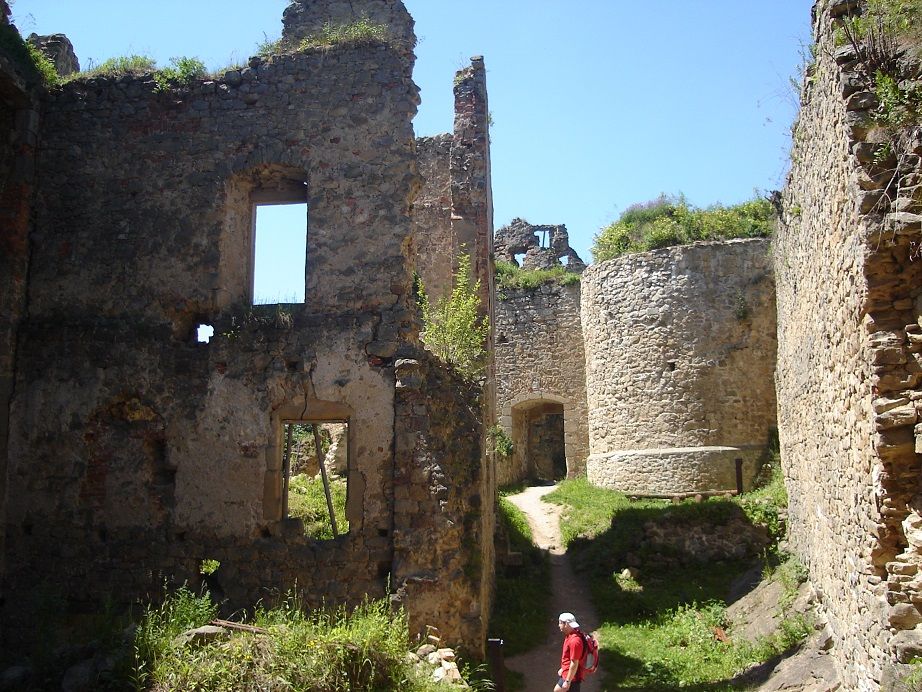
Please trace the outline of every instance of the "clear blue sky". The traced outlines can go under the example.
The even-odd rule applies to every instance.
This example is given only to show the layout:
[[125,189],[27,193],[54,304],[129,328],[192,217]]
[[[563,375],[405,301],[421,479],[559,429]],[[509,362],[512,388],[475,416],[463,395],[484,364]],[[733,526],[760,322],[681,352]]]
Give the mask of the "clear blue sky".
[[[808,44],[811,0],[406,0],[420,39],[415,77],[423,99],[415,124],[418,136],[451,130],[453,73],[475,55],[485,55],[492,119],[493,191],[497,229],[518,215],[534,223],[567,224],[572,244],[587,262],[593,235],[633,203],[651,199],[662,193],[684,193],[692,204],[733,203],[752,197],[753,191],[780,188],[786,171],[790,125],[796,115],[796,96],[788,81],[798,76],[802,47]],[[151,3],[116,0],[14,0],[13,17],[22,34],[64,32],[71,38],[83,66],[117,55],[146,52],[165,66],[172,56],[198,56],[212,70],[249,57],[260,40],[279,37],[286,0],[160,0]]]

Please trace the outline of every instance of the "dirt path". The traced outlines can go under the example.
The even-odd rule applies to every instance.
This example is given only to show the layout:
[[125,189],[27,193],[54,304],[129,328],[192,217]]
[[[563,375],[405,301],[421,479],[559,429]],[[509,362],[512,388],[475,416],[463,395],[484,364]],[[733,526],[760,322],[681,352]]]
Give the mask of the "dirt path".
[[[541,501],[543,496],[554,490],[554,486],[536,486],[507,498],[527,515],[536,545],[550,552],[552,602],[544,644],[529,652],[507,659],[507,667],[524,675],[526,692],[552,692],[560,659],[562,636],[558,630],[556,618],[559,613],[567,611],[575,613],[583,631],[592,632],[599,626],[598,618],[591,605],[587,586],[576,579],[563,548],[559,528],[559,518],[563,507]],[[583,692],[600,692],[601,668],[600,671],[586,680],[582,686]]]

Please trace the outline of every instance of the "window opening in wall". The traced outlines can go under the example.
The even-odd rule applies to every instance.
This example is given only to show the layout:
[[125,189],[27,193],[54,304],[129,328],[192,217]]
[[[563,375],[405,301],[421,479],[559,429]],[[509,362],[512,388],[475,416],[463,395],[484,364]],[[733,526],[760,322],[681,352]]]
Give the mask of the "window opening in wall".
[[514,261],[517,266],[521,267],[523,264],[525,256],[526,253],[516,253],[514,256]]
[[211,338],[214,336],[214,328],[212,325],[204,324],[199,324],[196,329],[196,337],[198,343],[209,343]]
[[566,255],[560,258],[559,257],[559,261],[562,266],[568,266],[570,259],[570,257]]
[[308,205],[304,203],[270,203],[255,205],[254,233],[255,237],[253,284],[253,304],[305,303],[306,252],[308,221]]
[[287,421],[284,425],[283,470],[284,485],[283,492],[285,517],[299,519],[303,522],[305,535],[318,540],[328,540],[347,533],[349,528],[346,512],[348,489],[348,421]]

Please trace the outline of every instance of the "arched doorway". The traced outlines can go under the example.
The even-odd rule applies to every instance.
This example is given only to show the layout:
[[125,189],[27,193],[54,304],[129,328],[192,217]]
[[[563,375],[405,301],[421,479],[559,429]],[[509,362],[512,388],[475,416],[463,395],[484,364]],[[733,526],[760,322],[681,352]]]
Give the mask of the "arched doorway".
[[550,481],[561,479],[567,477],[567,466],[564,431],[564,407],[562,403],[543,399],[534,399],[519,403],[512,408],[512,436],[517,467],[523,470],[527,478]]

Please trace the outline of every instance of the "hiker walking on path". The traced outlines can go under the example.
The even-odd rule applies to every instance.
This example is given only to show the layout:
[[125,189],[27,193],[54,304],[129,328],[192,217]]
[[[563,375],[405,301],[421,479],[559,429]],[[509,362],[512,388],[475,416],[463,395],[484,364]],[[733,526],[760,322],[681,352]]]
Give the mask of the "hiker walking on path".
[[584,655],[584,646],[582,637],[579,633],[579,624],[572,613],[566,612],[560,615],[558,619],[558,627],[564,636],[560,666],[557,683],[553,692],[580,692],[583,675],[583,671],[580,664]]

